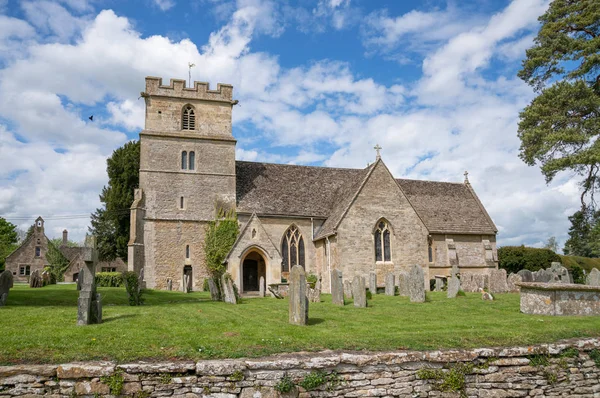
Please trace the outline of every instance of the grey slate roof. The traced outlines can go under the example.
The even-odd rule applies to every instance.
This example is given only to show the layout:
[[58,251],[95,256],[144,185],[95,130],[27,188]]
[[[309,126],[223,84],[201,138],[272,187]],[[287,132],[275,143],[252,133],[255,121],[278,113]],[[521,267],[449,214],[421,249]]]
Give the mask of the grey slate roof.
[[[261,215],[303,216],[327,219],[321,228],[316,234],[315,238],[321,238],[333,233],[360,188],[370,173],[374,165],[363,169],[348,169],[236,161],[236,177],[237,211],[241,213],[255,213]],[[468,184],[396,179],[399,185],[430,232],[445,233],[493,234],[498,230]]]

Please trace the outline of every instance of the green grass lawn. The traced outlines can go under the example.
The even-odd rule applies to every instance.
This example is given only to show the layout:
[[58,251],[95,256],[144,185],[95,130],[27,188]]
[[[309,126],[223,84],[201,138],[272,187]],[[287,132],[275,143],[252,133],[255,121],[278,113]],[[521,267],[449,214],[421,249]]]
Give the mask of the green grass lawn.
[[369,308],[354,308],[352,304],[342,307],[332,306],[330,295],[322,295],[322,303],[310,303],[310,325],[303,327],[288,325],[288,301],[269,298],[244,299],[240,305],[211,302],[208,293],[201,292],[188,294],[163,291],[146,291],[144,306],[129,307],[124,288],[99,288],[103,298],[104,324],[76,327],[78,293],[74,285],[57,285],[36,289],[17,284],[10,292],[7,307],[0,307],[0,364],[26,363],[56,363],[79,360],[116,360],[121,362],[143,359],[192,359],[255,356],[284,352],[332,349],[363,350],[428,349],[534,344],[574,337],[600,336],[600,317],[558,317],[525,315],[519,312],[519,294],[497,295],[497,301],[483,302],[478,293],[471,293],[453,300],[445,298],[445,293],[428,292],[429,301],[421,304],[410,303],[407,297],[376,295],[369,303]]

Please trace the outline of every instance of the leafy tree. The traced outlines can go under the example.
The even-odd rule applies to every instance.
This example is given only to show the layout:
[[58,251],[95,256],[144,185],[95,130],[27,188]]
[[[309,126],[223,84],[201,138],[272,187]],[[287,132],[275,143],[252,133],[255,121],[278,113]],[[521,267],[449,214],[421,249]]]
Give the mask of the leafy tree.
[[48,246],[48,250],[46,254],[46,259],[49,264],[49,270],[51,277],[51,283],[54,283],[58,281],[64,281],[64,274],[67,270],[70,263],[69,261],[58,248],[63,241],[60,239],[54,239],[49,241]]
[[569,238],[566,242],[563,250],[565,254],[569,255],[587,257],[599,257],[600,253],[600,248],[598,248],[598,239],[600,236],[600,211],[594,211],[589,208],[584,208],[569,217],[571,224],[569,231]]
[[221,209],[216,212],[217,216],[215,220],[208,223],[206,227],[205,242],[205,246],[206,264],[211,276],[221,292],[223,291],[220,285],[221,277],[225,271],[225,267],[223,261],[233,246],[239,233],[239,228],[236,215],[234,211],[225,211]]
[[0,271],[4,270],[5,266],[5,260],[8,255],[17,248],[18,236],[16,226],[0,216]]
[[522,246],[503,246],[498,249],[499,268],[506,269],[508,273],[515,273],[523,269],[526,269],[532,271],[536,271],[542,268],[546,268],[550,267],[552,262],[562,262],[561,258],[559,255],[548,249],[543,248],[534,248]]
[[521,140],[520,157],[529,165],[539,164],[548,183],[561,171],[572,171],[582,177],[581,207],[586,207],[586,195],[590,195],[593,204],[593,195],[599,184],[600,156],[600,142],[596,139],[600,133],[600,2],[596,0],[554,0],[546,12],[539,19],[541,26],[532,48],[528,49],[518,76],[535,89],[538,95],[521,113],[518,134]]
[[558,243],[555,236],[551,236],[548,240],[544,248],[547,249],[551,250],[556,253],[558,250]]
[[108,185],[103,188],[99,198],[105,207],[97,209],[91,216],[91,222],[90,233],[96,236],[100,260],[114,260],[117,256],[126,260],[130,230],[130,209],[134,196],[134,190],[139,184],[140,146],[139,142],[129,142],[114,151],[112,155],[107,161],[107,172],[109,179]]

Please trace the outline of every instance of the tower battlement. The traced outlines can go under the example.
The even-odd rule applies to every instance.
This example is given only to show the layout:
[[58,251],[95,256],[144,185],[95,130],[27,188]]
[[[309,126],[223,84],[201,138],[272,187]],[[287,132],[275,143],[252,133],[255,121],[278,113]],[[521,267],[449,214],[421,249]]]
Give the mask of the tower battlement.
[[189,99],[228,102],[232,102],[233,85],[217,83],[217,90],[210,90],[209,83],[194,81],[194,86],[191,88],[186,87],[186,81],[182,79],[170,79],[170,85],[162,85],[162,78],[149,76],[146,79],[146,89],[145,94],[152,96],[163,96]]

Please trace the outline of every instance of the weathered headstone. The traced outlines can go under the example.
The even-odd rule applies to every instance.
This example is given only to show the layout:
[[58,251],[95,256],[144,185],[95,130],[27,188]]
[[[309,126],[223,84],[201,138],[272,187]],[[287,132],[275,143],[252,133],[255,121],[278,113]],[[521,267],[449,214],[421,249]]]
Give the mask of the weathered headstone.
[[489,279],[488,275],[478,274],[472,274],[472,279],[477,291],[481,288],[482,289],[488,288],[489,286]]
[[390,273],[387,273],[385,279],[385,295],[390,296],[394,296],[395,294],[395,278],[394,274]]
[[224,302],[231,304],[237,304],[237,299],[236,297],[232,278],[226,274],[221,275],[221,284],[224,296]]
[[377,274],[373,272],[372,271],[369,275],[369,290],[373,295],[376,294],[377,294]]
[[567,284],[572,283],[571,278],[568,271],[566,267],[565,267],[559,262],[552,262],[551,265],[550,271],[553,275],[553,282],[558,283],[563,283]]
[[522,277],[521,275],[513,273],[512,273],[508,276],[507,281],[507,283],[508,291],[513,293],[518,292],[520,291],[520,287],[515,284],[518,283],[523,282]]
[[352,297],[352,283],[348,280],[344,280],[343,284],[344,290],[344,295],[346,299],[351,299]]
[[353,290],[354,306],[362,308],[367,307],[366,289],[365,282],[365,278],[358,275],[354,277],[352,285]]
[[167,289],[168,291],[172,291],[172,279],[167,279]]
[[425,296],[424,275],[422,267],[418,265],[413,265],[410,270],[409,277],[409,286],[410,302],[425,302]]
[[43,287],[43,281],[38,270],[34,270],[30,275],[29,284],[31,288],[39,288]]
[[548,270],[544,269],[539,270],[533,273],[534,282],[548,283],[554,279],[554,276],[552,272]]
[[521,276],[522,280],[522,282],[533,282],[534,280],[533,274],[530,270],[524,269],[521,270],[516,273]]
[[474,274],[467,272],[462,272],[460,275],[460,283],[463,291],[466,292],[474,292],[478,291],[478,288],[476,283],[473,278]]
[[438,292],[443,291],[445,277],[441,275],[435,275],[435,291]]
[[98,260],[98,253],[96,247],[96,241],[95,237],[86,237],[86,245],[82,250],[82,257],[84,264],[79,273],[78,280],[78,288],[80,288],[80,292],[78,300],[78,312],[77,325],[85,325],[101,323],[102,319],[101,298],[96,292],[95,275],[95,271]]
[[305,272],[303,267],[299,265],[293,266],[289,276],[289,291],[288,295],[289,303],[289,323],[297,325],[306,325],[308,321],[308,299],[306,296],[306,285],[307,287]]
[[402,296],[406,297],[410,296],[409,289],[409,276],[407,272],[400,272],[398,277],[398,281],[399,295]]
[[593,268],[586,277],[586,285],[595,286],[600,286],[600,272],[597,268]]
[[459,273],[459,269],[457,265],[455,263],[453,266],[452,264],[451,272],[451,276],[457,276]]
[[460,286],[460,281],[458,277],[454,273],[448,280],[447,294],[447,298],[455,298],[457,295],[461,285]]
[[259,279],[259,296],[261,297],[265,297],[265,280],[263,276],[262,275]]
[[320,297],[321,293],[321,278],[319,277],[315,283],[315,287],[313,288],[310,287],[310,284],[307,283],[307,296],[310,302],[314,302],[316,303],[321,301]]
[[8,270],[4,270],[0,275],[0,307],[6,305],[8,295],[9,291],[13,286],[13,278],[12,273]]
[[508,290],[506,270],[504,269],[491,269],[489,277],[489,289],[490,293],[506,293]]
[[211,300],[214,301],[219,301],[220,299],[220,294],[217,286],[213,278],[208,278],[208,285],[211,296]]
[[342,272],[335,269],[331,271],[331,285],[332,303],[336,305],[344,305],[344,298],[343,283]]

